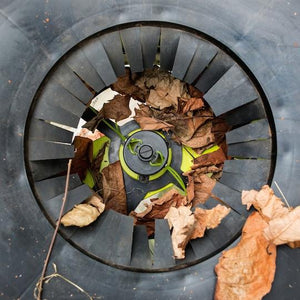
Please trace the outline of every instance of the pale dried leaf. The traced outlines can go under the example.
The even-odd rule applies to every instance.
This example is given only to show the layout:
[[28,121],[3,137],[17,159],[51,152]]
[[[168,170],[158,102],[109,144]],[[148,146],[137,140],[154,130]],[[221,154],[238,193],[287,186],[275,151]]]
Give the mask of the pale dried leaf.
[[236,247],[224,252],[220,258],[218,263],[215,268],[217,276],[217,281],[214,300],[247,300],[260,299],[269,292],[274,278],[276,266],[276,246],[265,239],[262,232],[267,225],[266,221],[261,217],[259,213],[255,212],[248,218],[244,227],[241,240]]
[[191,211],[189,207],[181,206],[177,208],[172,206],[169,211],[165,217],[168,221],[170,228],[174,228],[173,229],[171,237],[174,254],[175,259],[183,259],[185,256],[185,249],[188,242],[189,241],[194,228],[195,220],[194,216]]
[[94,141],[104,136],[104,134],[103,134],[97,129],[96,128],[94,132],[93,132],[89,130],[86,128],[82,128],[77,136],[78,136],[90,139],[90,140]]
[[197,207],[196,208],[194,214],[196,220],[195,223],[195,229],[191,237],[191,239],[199,238],[203,237],[204,233],[206,229],[213,229],[217,227],[221,222],[223,218],[224,218],[229,214],[230,210],[230,208],[228,208],[222,205],[218,204],[217,206],[211,209],[204,209]]
[[101,214],[105,209],[105,203],[104,205],[103,200],[99,195],[95,194],[91,196],[86,202],[88,204],[93,206],[97,208],[100,213]]
[[268,226],[264,229],[264,235],[268,240],[273,242],[276,245],[286,244],[287,243],[300,241],[300,205],[294,209],[285,214],[285,215],[278,218],[271,219]]
[[284,206],[284,204],[281,199],[275,196],[273,191],[268,185],[264,185],[260,191],[251,190],[249,191],[242,191],[242,203],[247,206],[247,210],[253,205],[263,216],[268,221],[272,219],[280,217],[288,213],[288,208]]
[[64,226],[75,226],[82,227],[87,226],[96,220],[100,215],[101,214],[97,208],[91,205],[87,204],[78,204],[80,205],[75,205],[73,209],[72,210],[68,212],[62,217],[61,222]]

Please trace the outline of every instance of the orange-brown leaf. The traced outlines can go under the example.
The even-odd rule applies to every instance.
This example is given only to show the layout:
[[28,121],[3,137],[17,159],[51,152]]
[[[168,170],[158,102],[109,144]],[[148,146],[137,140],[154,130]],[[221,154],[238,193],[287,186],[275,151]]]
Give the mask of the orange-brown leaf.
[[136,117],[138,116],[134,117],[135,121],[139,124],[142,130],[161,130],[168,131],[174,128],[174,126],[163,121],[150,117]]
[[269,292],[274,278],[276,266],[276,246],[265,239],[263,232],[268,223],[263,219],[259,213],[255,212],[248,218],[244,227],[241,239],[237,246],[229,250],[223,252],[215,269],[217,276],[217,281],[214,300],[247,300],[260,299]]
[[288,213],[288,208],[284,206],[284,204],[281,199],[275,196],[273,191],[268,185],[264,185],[260,191],[251,190],[249,191],[242,191],[242,203],[247,206],[248,210],[252,205],[261,213],[264,218],[268,221],[272,219],[280,217]]
[[226,159],[226,157],[222,149],[220,147],[219,149],[213,152],[206,154],[200,156],[194,159],[194,165],[192,168],[194,169],[205,166],[216,165],[223,164]]
[[192,205],[193,207],[197,205],[198,204],[204,204],[208,198],[212,196],[212,191],[216,183],[216,180],[211,178],[204,174],[199,174],[198,176],[197,172],[193,171],[188,174],[189,182],[189,184],[187,188],[188,196],[188,198],[189,204],[192,198]]
[[187,141],[182,141],[183,144],[192,148],[199,148],[204,147],[213,143],[214,141],[214,135],[211,130],[212,130],[212,122],[211,121],[207,122],[198,128],[191,139]]
[[116,161],[103,169],[101,173],[102,177],[102,195],[105,206],[106,204],[106,209],[111,209],[116,211],[122,214],[127,214],[127,209],[126,194],[123,177],[122,169],[120,163],[120,161]]
[[174,228],[173,229],[171,237],[174,254],[175,259],[183,259],[185,256],[185,249],[188,242],[193,232],[195,224],[195,219],[193,214],[189,207],[183,206],[177,207],[179,208],[174,207],[170,207],[169,211],[165,217],[168,221],[170,228]]
[[285,244],[291,242],[295,242],[300,241],[300,205],[294,209],[288,212],[283,216],[276,218],[270,220],[268,226],[264,230],[264,236],[270,241],[277,245]]
[[185,113],[189,112],[190,111],[197,110],[203,108],[205,104],[202,98],[192,98],[188,99],[184,107],[183,108],[182,112]]
[[129,107],[130,97],[129,95],[115,95],[114,98],[107,103],[104,104],[102,109],[104,118],[110,119],[114,119],[117,122],[124,119],[128,118],[131,114],[131,111]]
[[196,208],[194,213],[195,219],[195,228],[192,234],[191,239],[202,238],[206,229],[211,229],[215,228],[221,223],[222,219],[226,217],[229,213],[231,209],[219,204],[217,206],[213,208],[208,210],[197,207]]

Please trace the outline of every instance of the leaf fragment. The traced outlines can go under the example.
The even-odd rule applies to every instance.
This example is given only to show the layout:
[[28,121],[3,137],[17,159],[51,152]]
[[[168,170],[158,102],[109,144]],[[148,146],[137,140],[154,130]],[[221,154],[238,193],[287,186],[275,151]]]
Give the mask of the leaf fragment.
[[247,191],[242,191],[242,203],[247,206],[248,211],[252,205],[259,211],[266,220],[266,221],[283,216],[289,212],[288,208],[284,206],[284,204],[280,198],[276,197],[272,189],[268,185],[264,185],[260,191],[253,190]]
[[91,205],[87,204],[78,204],[80,205],[75,205],[73,209],[68,212],[62,217],[61,222],[64,226],[75,226],[82,227],[87,226],[96,220],[100,215],[100,213],[97,208]]
[[111,164],[110,164],[102,170],[101,175],[101,192],[106,209],[111,209],[123,214],[127,215],[127,209],[126,194],[121,165],[119,160]]
[[175,259],[183,259],[185,256],[185,250],[186,246],[189,241],[194,229],[195,223],[195,218],[191,211],[189,207],[183,206],[177,207],[179,208],[174,207],[170,207],[169,211],[165,217],[168,221],[171,230],[173,228],[171,237],[174,254]]
[[244,227],[241,239],[237,246],[229,250],[223,252],[215,269],[217,276],[217,281],[214,300],[245,300],[260,299],[270,291],[274,278],[276,266],[276,246],[268,241],[263,235],[263,231],[268,224],[259,213],[255,212],[248,217]]
[[288,212],[283,216],[276,218],[270,220],[268,225],[264,231],[264,235],[268,240],[273,242],[275,245],[279,245],[288,243],[293,242],[300,242],[300,206],[299,206]]
[[195,227],[193,232],[190,239],[194,239],[203,237],[206,229],[213,229],[217,227],[221,222],[223,218],[224,218],[229,214],[230,210],[231,209],[219,204],[218,205],[211,209],[203,209],[197,206],[194,212],[195,220]]
[[154,225],[155,219],[163,219],[166,215],[171,207],[178,207],[187,204],[187,200],[186,196],[180,195],[176,189],[172,188],[159,198],[150,199],[152,201],[148,204],[146,204],[144,211],[138,213],[134,211],[129,214],[135,218],[135,225],[146,225],[147,229],[148,235],[154,234]]

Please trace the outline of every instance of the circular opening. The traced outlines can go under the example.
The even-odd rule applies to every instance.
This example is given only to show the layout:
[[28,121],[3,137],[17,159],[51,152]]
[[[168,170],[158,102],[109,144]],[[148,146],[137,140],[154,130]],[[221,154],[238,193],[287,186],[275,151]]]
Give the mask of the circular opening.
[[[274,153],[273,149],[272,118],[258,83],[232,53],[225,52],[209,39],[187,29],[152,23],[130,25],[97,35],[75,47],[59,61],[45,79],[36,96],[27,125],[27,170],[36,198],[48,219],[54,224],[59,211],[66,175],[67,160],[74,155],[73,136],[77,129],[80,118],[98,130],[93,136],[86,136],[76,145],[75,164],[70,182],[69,201],[65,211],[91,197],[91,188],[105,198],[104,193],[118,197],[124,184],[126,213],[124,215],[124,205],[112,206],[88,227],[78,229],[61,227],[61,234],[78,249],[100,261],[116,267],[144,271],[164,271],[185,267],[205,260],[223,249],[239,235],[247,213],[239,200],[241,190],[259,187],[267,183],[272,175]],[[174,259],[171,235],[167,221],[160,217],[145,221],[135,218],[136,226],[134,226],[132,217],[146,210],[152,199],[159,198],[175,189],[177,195],[187,198],[185,188],[192,177],[189,173],[194,162],[201,164],[193,171],[201,169],[202,174],[215,177],[213,190],[206,191],[204,182],[192,182],[200,187],[195,191],[199,194],[206,194],[207,201],[199,206],[203,209],[211,209],[221,203],[232,209],[216,230],[207,230],[203,238],[188,241],[184,259]],[[146,117],[160,121],[160,128],[147,130],[147,123],[132,119],[132,111],[138,101],[141,105],[136,111],[151,109]],[[91,167],[87,159],[78,158],[81,150],[86,151],[90,138],[98,142],[98,151],[89,154],[97,161],[96,170],[90,170],[90,178],[85,171]],[[97,179],[104,169],[119,162],[121,166],[108,169],[106,176],[117,186],[98,186]],[[118,92],[113,94],[116,105],[109,105],[108,117],[102,116],[99,123],[99,111],[105,112],[104,97],[111,93],[108,87]],[[213,161],[219,148],[227,159],[225,164]],[[151,74],[143,84],[141,89],[141,80],[145,74]],[[198,205],[189,204],[193,212]],[[114,178],[119,174],[124,183]],[[185,119],[180,123],[178,118],[184,115]],[[123,101],[128,104],[124,106],[118,106]],[[199,105],[200,98],[203,102],[203,108]],[[166,92],[163,96],[157,92]],[[225,133],[227,142],[223,142]],[[151,226],[156,229],[149,232]],[[193,125],[194,130],[187,130]],[[167,80],[168,84],[160,85]],[[198,101],[187,101],[192,98]]]

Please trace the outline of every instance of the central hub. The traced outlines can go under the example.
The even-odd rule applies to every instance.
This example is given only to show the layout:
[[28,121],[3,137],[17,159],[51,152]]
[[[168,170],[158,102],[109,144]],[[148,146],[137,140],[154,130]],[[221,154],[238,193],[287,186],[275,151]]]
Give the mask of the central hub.
[[[139,177],[145,177],[153,175],[161,171],[166,165],[169,157],[169,153],[168,144],[164,136],[154,131],[140,130],[130,135],[125,142],[123,149],[123,155],[124,159],[125,167],[130,169],[135,174]],[[122,158],[121,163],[122,165]]]
[[151,161],[151,160],[153,157],[154,152],[153,151],[152,147],[149,145],[141,145],[138,150],[138,156],[141,160],[146,161]]

